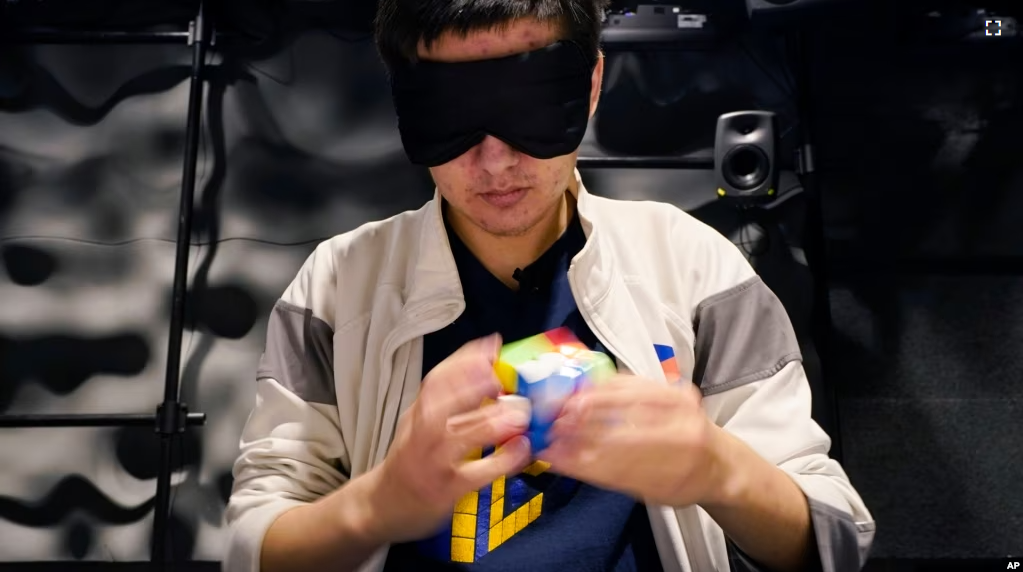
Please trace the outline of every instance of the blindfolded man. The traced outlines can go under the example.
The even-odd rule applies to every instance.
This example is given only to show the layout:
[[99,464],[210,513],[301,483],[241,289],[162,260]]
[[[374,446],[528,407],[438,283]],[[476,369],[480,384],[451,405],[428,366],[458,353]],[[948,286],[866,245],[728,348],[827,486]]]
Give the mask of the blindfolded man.
[[[578,147],[598,103],[604,66],[599,47],[602,0],[381,0],[376,39],[390,75],[402,140],[410,161],[428,167],[436,185],[436,197],[421,208],[335,237],[317,247],[272,312],[257,384],[257,401],[244,431],[227,518],[232,532],[225,568],[231,572],[357,570],[600,571],[859,570],[873,538],[874,521],[838,463],[828,457],[829,438],[810,417],[810,392],[791,325],[780,303],[729,240],[669,204],[607,200],[587,193],[576,168]],[[566,401],[544,450],[530,449],[523,412],[501,405],[494,365],[501,343],[564,327],[590,348],[613,357],[620,375],[609,383],[578,392]]]

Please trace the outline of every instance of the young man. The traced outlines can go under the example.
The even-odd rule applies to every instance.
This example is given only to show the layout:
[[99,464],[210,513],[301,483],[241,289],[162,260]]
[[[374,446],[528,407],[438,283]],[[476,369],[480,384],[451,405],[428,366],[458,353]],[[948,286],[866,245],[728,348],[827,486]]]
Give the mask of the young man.
[[[382,0],[378,17],[378,44],[389,69],[403,142],[412,161],[429,167],[438,191],[425,207],[341,235],[317,247],[273,310],[258,375],[256,405],[244,430],[227,517],[232,532],[225,570],[277,572],[364,570],[596,571],[859,570],[873,538],[874,521],[839,465],[828,457],[829,438],[810,418],[810,396],[793,331],[782,306],[728,240],[679,210],[660,203],[611,201],[587,194],[575,168],[578,145],[597,104],[604,67],[599,48],[601,0]],[[530,451],[522,415],[493,402],[500,389],[492,365],[501,343],[566,326],[591,348],[613,355],[621,374],[614,382],[578,393],[566,403],[546,450]]]

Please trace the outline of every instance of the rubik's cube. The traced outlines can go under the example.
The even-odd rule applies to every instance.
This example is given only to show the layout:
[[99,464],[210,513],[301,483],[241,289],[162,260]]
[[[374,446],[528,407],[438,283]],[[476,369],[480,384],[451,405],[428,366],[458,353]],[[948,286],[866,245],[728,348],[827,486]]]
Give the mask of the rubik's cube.
[[528,399],[531,421],[527,432],[533,452],[540,451],[549,445],[547,433],[560,412],[562,405],[576,391],[590,384],[598,384],[615,374],[616,369],[613,362],[606,354],[589,350],[568,328],[560,328],[504,345],[495,366],[495,371],[502,385],[504,395],[502,401],[525,405]]

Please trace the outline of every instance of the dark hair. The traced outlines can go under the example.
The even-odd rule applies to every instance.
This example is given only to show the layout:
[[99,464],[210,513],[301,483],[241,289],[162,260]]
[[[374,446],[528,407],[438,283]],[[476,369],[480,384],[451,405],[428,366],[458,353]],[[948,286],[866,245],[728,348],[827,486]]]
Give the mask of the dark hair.
[[556,22],[562,27],[563,35],[560,39],[574,41],[595,59],[599,51],[603,12],[610,0],[380,0],[375,20],[375,36],[378,49],[386,65],[392,67],[398,63],[415,61],[420,41],[428,48],[445,32],[453,32],[463,36],[473,32],[496,29],[516,19],[531,17],[543,22]]

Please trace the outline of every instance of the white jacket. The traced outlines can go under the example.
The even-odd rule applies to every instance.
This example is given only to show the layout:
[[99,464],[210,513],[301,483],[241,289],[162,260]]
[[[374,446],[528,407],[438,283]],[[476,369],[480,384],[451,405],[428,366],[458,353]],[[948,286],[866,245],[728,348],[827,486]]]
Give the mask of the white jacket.
[[[465,309],[460,281],[443,224],[438,196],[420,209],[368,224],[318,245],[273,309],[257,378],[256,403],[244,429],[226,517],[231,533],[224,569],[230,572],[258,572],[262,539],[271,523],[284,511],[327,494],[380,463],[388,451],[400,415],[415,399],[420,385],[424,335],[449,325]],[[683,378],[700,384],[708,417],[791,475],[808,497],[824,572],[850,572],[862,568],[874,536],[874,521],[839,464],[828,457],[830,438],[811,418],[811,397],[796,339],[784,308],[729,239],[675,207],[657,202],[611,200],[588,194],[579,181],[576,206],[588,242],[571,263],[568,280],[580,311],[595,335],[618,360],[620,370],[655,379],[666,378],[653,344],[672,346]],[[702,508],[650,506],[650,520],[665,572],[729,571],[731,567],[723,531]],[[387,555],[384,547],[361,569],[367,572],[381,570]],[[756,568],[740,556],[731,563],[739,570]]]

